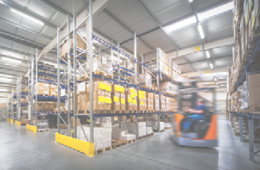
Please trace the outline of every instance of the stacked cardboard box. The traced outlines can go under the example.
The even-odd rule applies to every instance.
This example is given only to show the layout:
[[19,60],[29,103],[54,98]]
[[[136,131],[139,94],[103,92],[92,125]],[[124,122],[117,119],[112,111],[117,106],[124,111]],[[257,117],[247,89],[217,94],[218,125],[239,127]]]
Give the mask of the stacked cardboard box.
[[119,85],[113,84],[112,87],[112,110],[125,110],[126,106],[125,105],[125,89],[124,87]]
[[[94,135],[94,150],[97,150],[112,146],[111,145],[112,133],[112,127],[94,127],[93,131]],[[83,127],[84,130],[86,135],[86,139],[85,137],[81,127],[79,126],[77,126],[77,137],[79,140],[88,141],[89,143],[90,139],[90,127],[84,126]]]
[[[137,130],[136,127],[136,123],[132,122],[123,122],[121,125],[122,129],[127,130],[129,133],[136,134]],[[146,136],[146,122],[138,122],[138,131],[139,137]]]
[[35,87],[35,92],[36,92],[38,88],[38,95],[42,95],[47,96],[49,95],[49,84],[40,82],[38,82],[37,85],[33,86]]
[[147,103],[146,92],[144,91],[139,90],[138,101],[138,110],[147,110]]
[[[158,131],[158,122],[152,121],[147,121],[146,124],[147,127],[153,127],[151,128],[155,131]],[[165,128],[165,123],[164,122],[160,122],[160,130],[166,129]]]
[[176,95],[178,92],[178,86],[174,84],[173,84],[170,82],[160,82],[159,86],[160,90],[160,92],[165,93],[172,95]]
[[[148,88],[152,88],[152,76],[148,73],[144,73],[142,74],[138,74],[137,77],[137,85],[140,87]],[[133,76],[131,77],[129,77],[130,83],[131,84],[135,84],[135,77]]]
[[153,110],[160,110],[160,102],[159,95],[158,94],[154,94],[154,102],[153,107],[154,105]]
[[112,129],[112,137],[113,139],[122,140],[131,140],[136,138],[136,135],[134,134],[129,134],[127,130],[119,129],[119,128],[118,126],[114,126]]
[[137,110],[137,90],[134,88],[125,88],[125,92],[126,106],[126,110]]
[[163,95],[161,95],[161,101],[160,99],[161,105],[161,110],[165,111],[166,109],[166,97]]
[[154,110],[153,103],[154,105],[154,93],[146,92],[146,100],[147,98],[146,102],[147,100],[146,106],[147,104],[147,110]]
[[248,91],[248,99],[249,107],[252,106],[259,106],[260,104],[260,74],[252,74],[254,75],[250,75],[248,81],[249,79],[248,86],[249,84]]
[[58,86],[57,85],[49,84],[49,96],[53,96],[57,97],[58,95]]
[[[111,91],[111,84],[107,82],[99,81],[97,81],[93,83],[93,110],[110,110],[112,109]],[[82,84],[83,87],[79,89],[79,92],[82,96],[88,106],[88,108],[86,106],[80,95],[78,95],[78,110],[88,110],[89,106],[90,108],[90,85],[88,84]]]
[[176,112],[177,110],[177,103],[175,98],[165,97],[166,109],[167,110]]
[[55,107],[54,102],[38,102],[36,103],[38,104],[34,103],[34,107],[35,109],[37,104],[37,109],[38,111],[53,110]]

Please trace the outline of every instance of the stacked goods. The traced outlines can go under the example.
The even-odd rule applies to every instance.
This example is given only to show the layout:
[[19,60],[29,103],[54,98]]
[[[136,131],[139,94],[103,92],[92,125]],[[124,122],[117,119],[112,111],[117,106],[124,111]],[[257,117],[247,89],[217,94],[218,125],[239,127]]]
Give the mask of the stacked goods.
[[181,79],[181,70],[178,65],[174,62],[172,62],[170,66],[171,66],[169,70],[170,77],[172,77],[172,79],[176,80],[176,81],[180,79]]
[[[60,48],[61,50],[60,49],[60,54],[61,58],[65,59],[67,58],[68,48],[67,40],[65,40],[64,43],[63,42]],[[87,49],[86,43],[84,41],[81,37],[77,35],[76,42],[77,48],[79,48],[85,50]],[[69,51],[71,51],[72,53],[73,47],[73,37],[71,36],[70,40]],[[77,52],[78,55],[81,52]]]
[[[122,129],[127,130],[129,133],[136,134],[137,130],[136,127],[136,123],[132,122],[123,122],[121,125]],[[138,131],[139,137],[147,136],[146,135],[146,122],[138,122]]]
[[[111,84],[107,82],[101,81],[96,81],[94,82],[93,83],[93,109],[94,111],[101,110],[111,110],[112,103],[111,96]],[[84,83],[78,86],[80,86],[78,89],[78,90],[81,95],[82,96],[78,95],[78,110],[82,111],[84,110],[88,110],[88,109],[90,106],[90,85]],[[84,101],[82,100],[81,96],[83,97]],[[85,103],[87,104],[88,108],[86,107]]]
[[260,74],[252,74],[254,75],[250,75],[248,79],[249,83],[248,81],[248,101],[249,107],[259,106],[260,104]]
[[[153,87],[152,84],[152,77],[149,73],[145,73],[143,74],[138,74],[137,77],[137,85],[140,87],[148,88],[152,88]],[[129,78],[130,82],[130,84],[135,84],[135,77],[133,76]]]
[[169,76],[169,69],[170,71],[169,66],[169,62],[168,55],[162,51],[159,47],[158,52],[158,60],[159,70],[157,70],[164,74],[168,76]]
[[153,133],[153,131],[152,127],[146,127],[146,135],[149,135]]
[[21,103],[28,103],[28,102],[27,98],[21,98]]
[[[100,76],[111,78],[113,78],[113,68],[112,63],[111,61],[107,61],[106,57],[101,57],[97,56],[93,58],[93,70],[94,74],[96,74]],[[89,60],[86,60],[88,61],[83,64],[82,63],[82,67],[80,67],[79,72],[79,80],[86,79],[88,79],[88,76],[86,74],[90,75]]]
[[165,104],[166,102],[166,110],[177,112],[177,103],[175,98],[165,97],[165,102],[166,100]]
[[40,82],[38,82],[37,85],[33,86],[35,87],[35,91],[36,93],[38,89],[38,93],[37,94],[39,95],[48,96],[49,94],[49,84]]
[[53,96],[57,97],[58,95],[58,86],[56,85],[50,84],[49,87],[49,96]]
[[137,101],[138,105],[138,110],[147,110],[147,103],[146,92],[144,91],[139,90],[138,103]]
[[153,103],[154,109],[152,110],[158,110],[156,111],[160,110],[160,103],[159,94],[154,94],[154,105]]
[[38,104],[34,103],[34,107],[35,109],[37,104],[37,110],[40,111],[53,110],[55,107],[54,102],[38,102],[36,103]]
[[[153,127],[151,128],[155,131],[158,131],[158,122],[152,121],[147,121],[146,124],[147,127]],[[160,122],[160,130],[164,130],[165,128],[165,123],[164,122]]]
[[113,139],[122,140],[131,140],[136,138],[136,135],[134,134],[129,134],[127,130],[120,129],[118,128],[120,127],[116,126],[112,128],[112,137]]
[[124,87],[119,85],[113,84],[112,87],[112,110],[116,110],[117,111],[121,110],[125,110],[125,89]]
[[164,111],[166,110],[166,97],[163,95],[161,95],[161,101],[160,99],[161,105],[161,110]]
[[165,93],[172,95],[174,95],[178,93],[178,86],[174,84],[173,84],[170,82],[160,82],[159,86],[160,90],[160,92]]
[[126,110],[137,110],[137,90],[134,88],[125,88],[125,96],[126,102],[125,100],[126,104]]
[[[112,132],[112,127],[95,127],[93,128],[94,138],[94,150],[97,150],[109,147],[111,146]],[[84,126],[81,128],[80,126],[77,126],[77,139],[90,142],[90,127]],[[85,137],[82,129],[83,128],[86,135],[86,137]]]
[[154,110],[153,104],[154,102],[154,93],[146,92],[146,100],[147,98],[146,102],[147,100],[146,106],[147,104],[147,110]]

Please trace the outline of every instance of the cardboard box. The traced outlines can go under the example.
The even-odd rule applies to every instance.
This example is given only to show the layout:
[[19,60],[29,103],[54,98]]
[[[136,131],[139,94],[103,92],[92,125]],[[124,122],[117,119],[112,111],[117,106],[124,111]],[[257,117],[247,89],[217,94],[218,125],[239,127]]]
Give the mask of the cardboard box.
[[[86,46],[85,42],[81,39],[81,37],[77,35],[76,41],[77,47],[82,48],[80,49],[86,50]],[[67,54],[68,50],[67,45],[67,41],[65,41],[63,45],[62,43],[61,50],[60,56],[62,57],[65,57]],[[73,48],[73,38],[71,35],[70,42],[70,49]]]
[[[101,90],[111,92],[112,90],[112,88],[111,83],[103,81],[97,81],[93,82],[93,91],[96,91]],[[90,92],[90,86],[89,84],[85,84],[85,91],[83,88],[81,92],[81,90],[77,90],[80,91],[81,94],[84,93]]]
[[114,84],[112,84],[112,92],[118,92],[125,93],[125,88],[122,86]]
[[258,88],[249,88],[248,93],[249,93],[248,96],[249,94],[248,98],[249,102],[249,106],[255,106],[260,105],[260,87],[256,87]]
[[125,94],[124,93],[120,93],[120,102],[121,100],[120,105],[120,110],[126,110],[126,103]]
[[252,88],[256,88],[260,87],[260,74],[254,74],[252,75],[251,75],[247,78],[249,78],[249,89]]
[[120,96],[120,92],[113,92],[112,95],[112,110],[116,110],[117,111],[121,110],[121,105],[120,102],[121,104],[120,98],[121,94]]

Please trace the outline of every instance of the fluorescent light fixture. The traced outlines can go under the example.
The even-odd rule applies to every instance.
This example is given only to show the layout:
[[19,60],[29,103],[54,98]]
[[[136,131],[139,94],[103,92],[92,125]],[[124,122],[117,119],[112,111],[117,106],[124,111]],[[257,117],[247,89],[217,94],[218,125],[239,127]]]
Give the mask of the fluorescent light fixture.
[[213,69],[213,65],[211,61],[210,64],[210,68]]
[[7,91],[7,89],[0,89],[0,91]]
[[12,62],[21,63],[21,61],[7,58],[6,57],[2,57],[3,60],[6,60]]
[[12,79],[4,78],[0,78],[0,81],[12,81]]
[[210,54],[209,51],[206,51],[207,58],[210,58]]
[[189,3],[192,3],[193,1],[194,0],[189,0]]
[[2,74],[0,74],[0,76],[7,77],[13,77],[13,76]]
[[198,13],[198,17],[199,21],[202,21],[203,20],[211,17],[225,12],[233,9],[233,1],[225,4],[212,9],[204,12]]
[[205,38],[202,26],[200,25],[202,24],[198,24],[198,28],[201,39],[204,39]]
[[195,23],[197,22],[196,18],[197,17],[194,16],[190,17],[186,19],[180,20],[182,21],[177,22],[165,27],[167,31],[171,32],[172,31],[177,30],[179,29]]
[[215,76],[214,80],[217,81],[217,78]]
[[11,8],[11,11],[26,18],[31,20],[35,22],[36,23],[41,24],[39,25],[43,25],[45,24],[41,21],[32,17],[17,10]]

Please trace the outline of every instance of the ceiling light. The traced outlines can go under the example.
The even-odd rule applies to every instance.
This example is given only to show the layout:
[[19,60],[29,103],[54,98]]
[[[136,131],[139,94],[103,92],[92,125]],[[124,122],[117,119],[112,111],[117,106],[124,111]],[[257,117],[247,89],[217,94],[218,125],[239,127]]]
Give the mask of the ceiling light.
[[41,25],[43,25],[45,24],[41,21],[32,17],[17,10],[11,8],[11,11],[22,16],[35,22]]
[[209,51],[206,51],[207,58],[211,58],[210,57]]
[[211,61],[210,64],[210,68],[213,69],[213,65]]
[[180,20],[182,21],[177,22],[165,27],[167,31],[171,32],[172,31],[177,30],[179,29],[187,26],[197,22],[196,18],[197,17],[194,16],[190,17],[186,19]]
[[1,81],[12,81],[12,79],[4,78],[0,78]]
[[189,0],[189,3],[192,3],[193,1],[194,0]]
[[201,39],[204,39],[205,38],[202,26],[200,25],[202,24],[198,24],[198,28]]
[[0,76],[9,77],[13,77],[13,76],[2,74],[0,74]]
[[21,63],[21,61],[7,58],[6,57],[2,57],[3,60],[6,60],[12,62]]
[[7,89],[0,89],[0,91],[7,91]]
[[217,78],[215,76],[214,80],[217,81]]
[[228,3],[212,9],[204,12],[198,13],[198,17],[199,21],[202,21],[203,20],[211,17],[222,13],[233,9],[233,1],[229,3]]

